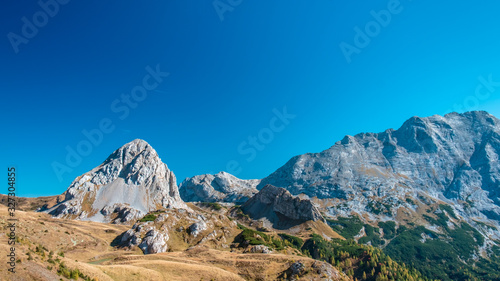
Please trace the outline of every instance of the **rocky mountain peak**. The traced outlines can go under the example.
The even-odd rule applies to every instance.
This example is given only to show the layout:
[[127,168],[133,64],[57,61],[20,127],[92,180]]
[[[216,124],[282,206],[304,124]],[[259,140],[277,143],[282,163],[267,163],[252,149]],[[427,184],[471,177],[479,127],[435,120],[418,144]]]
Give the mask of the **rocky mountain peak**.
[[397,130],[387,130],[381,133],[364,133],[353,136],[348,136],[323,152],[303,154],[292,158],[283,166],[260,182],[258,189],[270,184],[285,188],[295,195],[302,193],[325,201],[331,216],[349,216],[356,214],[377,221],[397,218],[398,209],[403,208],[410,214],[416,213],[416,202],[426,205],[442,202],[452,205],[461,216],[472,225],[481,228],[477,220],[495,226],[496,232],[483,227],[485,237],[500,237],[500,124],[498,119],[484,111],[461,113],[450,113],[445,116],[413,117],[408,120]]
[[167,165],[163,163],[154,149],[144,140],[137,139],[124,145],[115,151],[99,166],[75,179],[66,192],[65,200],[47,211],[55,217],[67,217],[106,222],[110,221],[120,223],[124,223],[142,216],[150,211],[162,208],[187,208],[180,197],[174,173],[168,169]]
[[261,180],[242,180],[226,172],[220,172],[213,175],[210,174],[200,175],[185,179],[180,185],[180,193],[183,200],[189,202],[226,202],[243,203],[259,191],[255,188]]

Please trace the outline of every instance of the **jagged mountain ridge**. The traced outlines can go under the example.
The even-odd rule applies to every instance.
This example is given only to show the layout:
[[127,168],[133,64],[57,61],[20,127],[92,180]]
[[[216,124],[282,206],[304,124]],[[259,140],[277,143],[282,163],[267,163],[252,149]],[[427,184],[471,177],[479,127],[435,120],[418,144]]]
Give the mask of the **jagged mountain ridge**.
[[243,180],[225,172],[221,172],[214,175],[207,174],[195,176],[184,180],[179,186],[180,195],[183,200],[187,202],[227,202],[242,203],[246,201],[259,191],[255,188],[260,182],[260,180]]
[[[317,203],[331,217],[357,215],[373,222],[390,220],[403,221],[422,216],[422,207],[449,203],[459,215],[469,223],[478,228],[488,238],[499,240],[500,206],[500,165],[498,161],[500,149],[500,121],[486,112],[474,111],[461,114],[451,113],[444,116],[436,115],[424,118],[413,117],[408,120],[397,130],[389,129],[381,133],[362,133],[355,136],[347,136],[325,151],[318,153],[309,153],[293,157],[284,166],[260,181],[256,189],[261,189],[268,184],[285,188],[294,195],[304,194],[312,198],[317,198]],[[221,186],[219,191],[231,190],[231,186]],[[402,218],[401,209],[407,214]],[[416,221],[421,225],[428,222]],[[230,201],[230,195],[224,201]]]
[[[500,148],[500,121],[486,112],[471,112],[463,114],[452,113],[442,117],[437,115],[425,118],[415,117],[407,120],[398,131],[390,129],[378,134],[372,133],[364,133],[353,136],[347,136],[330,148],[320,153],[310,153],[294,157],[274,173],[262,180],[260,188],[269,182],[277,182],[286,186],[294,194],[303,193],[321,198],[330,198],[337,190],[336,185],[349,186],[347,180],[353,180],[343,176],[354,171],[361,171],[376,167],[380,173],[388,173],[391,177],[403,182],[409,177],[419,188],[443,193],[449,198],[464,199],[473,193],[464,189],[464,175],[476,172],[482,178],[481,187],[488,192],[487,196],[496,204],[500,203],[498,186],[499,178],[498,152]],[[325,189],[314,189],[320,182],[329,187]],[[436,167],[441,170],[433,172]],[[359,172],[354,176],[358,176],[363,172]]]
[[46,211],[56,217],[64,217],[102,222],[125,223],[143,216],[148,212],[162,208],[187,208],[185,204],[180,197],[174,173],[168,169],[167,165],[162,162],[157,153],[148,143],[139,139],[137,139],[124,145],[112,153],[102,164],[74,180],[67,190],[64,201]]
[[[287,189],[290,193],[311,200],[323,214],[332,228],[346,238],[351,238],[361,243],[380,247],[398,261],[411,264],[431,277],[437,277],[443,280],[456,280],[456,273],[466,268],[487,279],[488,272],[498,272],[498,257],[500,253],[500,148],[500,121],[486,112],[451,113],[444,116],[412,117],[396,130],[390,129],[380,133],[363,133],[353,136],[347,136],[325,151],[295,156],[284,165],[259,183],[257,190],[269,184]],[[448,267],[438,266],[445,261]]]
[[418,198],[422,192],[427,196],[449,202],[465,216],[500,221],[500,166],[497,158],[500,153],[500,121],[486,112],[468,112],[463,114],[451,113],[443,117],[436,115],[426,118],[414,117],[408,120],[397,130],[390,129],[380,133],[364,133],[353,136],[347,136],[330,148],[320,153],[310,153],[294,157],[276,171],[262,180],[258,188],[271,184],[285,188],[293,194],[303,193],[320,199],[335,198],[345,199],[349,206],[361,212],[366,209],[370,197],[376,197],[395,207],[406,205],[405,197]]

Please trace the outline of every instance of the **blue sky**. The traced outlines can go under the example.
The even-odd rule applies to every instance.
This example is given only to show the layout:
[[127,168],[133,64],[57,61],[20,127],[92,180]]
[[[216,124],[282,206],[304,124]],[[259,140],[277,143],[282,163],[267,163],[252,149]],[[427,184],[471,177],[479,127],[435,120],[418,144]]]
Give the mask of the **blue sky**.
[[[97,166],[114,150],[133,139],[140,138],[150,143],[181,182],[186,176],[230,170],[242,178],[262,178],[274,171],[294,155],[325,150],[347,134],[382,131],[388,128],[397,128],[411,116],[423,116],[478,109],[500,116],[500,76],[499,3],[495,1],[474,2],[409,0],[393,1],[269,1],[249,0],[191,1],[47,1],[41,6],[35,1],[10,1],[0,12],[0,90],[2,94],[1,123],[4,133],[0,141],[3,167],[16,166],[19,196],[60,195],[74,178]],[[94,132],[103,125],[108,132],[86,147],[90,142],[82,131]],[[79,144],[81,153],[79,161],[67,162],[68,148],[76,151]],[[251,139],[255,137],[258,143],[252,147]],[[122,95],[130,97],[124,102]],[[157,72],[155,80],[151,72]]]

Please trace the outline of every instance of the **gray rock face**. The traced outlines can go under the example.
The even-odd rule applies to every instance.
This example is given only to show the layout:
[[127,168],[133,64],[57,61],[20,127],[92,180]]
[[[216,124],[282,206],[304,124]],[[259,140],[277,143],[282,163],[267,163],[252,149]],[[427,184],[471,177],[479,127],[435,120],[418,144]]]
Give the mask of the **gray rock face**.
[[142,240],[138,234],[137,231],[136,233],[134,229],[130,229],[126,232],[124,234],[121,239],[121,242],[122,246],[126,247],[130,247],[139,245]]
[[[278,170],[261,181],[259,189],[269,184],[285,188],[295,195],[302,193],[333,205],[329,210],[331,216],[348,216],[353,213],[367,214],[374,220],[385,220],[395,217],[399,207],[410,210],[415,208],[412,202],[420,202],[426,205],[442,201],[451,205],[455,211],[472,225],[481,228],[474,220],[482,221],[497,227],[494,235],[489,229],[487,236],[500,240],[498,228],[500,220],[500,121],[486,112],[468,112],[463,114],[453,113],[442,116],[437,115],[425,118],[414,117],[408,120],[397,130],[390,129],[380,133],[364,133],[353,136],[347,136],[330,148],[320,153],[310,153],[294,157]],[[383,205],[383,212],[375,212],[376,204]],[[486,230],[482,229],[484,235]]]
[[244,204],[241,209],[255,219],[259,219],[264,218],[273,224],[273,227],[279,229],[284,228],[288,228],[292,226],[309,220],[316,221],[324,219],[319,211],[310,200],[297,198],[291,195],[286,189],[277,187],[270,185],[266,185],[253,197]]
[[75,179],[66,192],[65,201],[46,211],[55,217],[63,217],[102,222],[125,223],[144,216],[147,212],[162,208],[187,208],[185,204],[180,197],[176,183],[175,176],[161,160],[156,152],[149,144],[142,140],[135,140],[126,144],[114,152],[99,166]]
[[186,179],[181,183],[179,188],[182,199],[187,202],[222,202],[243,203],[259,191],[255,188],[261,180],[245,180],[239,179],[232,175],[225,172],[221,172],[215,175],[205,174]]
[[160,232],[153,229],[149,231],[148,231],[146,235],[142,241],[139,245],[139,248],[145,253],[143,254],[148,254],[166,252],[167,248],[168,248],[167,243],[167,242],[169,238],[168,234],[165,232]]
[[312,264],[312,268],[317,272],[317,274],[323,277],[321,280],[327,281],[334,280],[344,280],[345,276],[338,271],[338,270],[328,263],[320,261],[316,261]]
[[303,263],[299,262],[294,262],[290,267],[290,269],[292,273],[293,276],[302,274],[305,270],[305,267]]
[[206,222],[202,220],[193,224],[188,228],[190,235],[197,237],[202,231],[207,230],[208,227]]
[[261,245],[256,245],[252,247],[251,247],[249,251],[251,253],[259,253],[268,254],[272,252],[267,246]]

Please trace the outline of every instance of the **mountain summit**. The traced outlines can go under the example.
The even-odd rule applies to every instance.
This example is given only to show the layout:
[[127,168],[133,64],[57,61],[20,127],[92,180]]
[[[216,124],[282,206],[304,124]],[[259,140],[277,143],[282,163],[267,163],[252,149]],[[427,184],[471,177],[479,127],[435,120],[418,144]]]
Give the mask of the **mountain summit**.
[[65,201],[46,211],[56,217],[64,217],[104,222],[124,223],[142,217],[148,212],[162,208],[187,208],[185,204],[180,197],[174,173],[168,169],[167,165],[163,163],[154,149],[144,140],[136,139],[113,152],[102,164],[90,171],[76,178],[66,191]]
[[[460,114],[452,113],[442,116],[436,115],[424,118],[413,117],[408,120],[397,130],[389,129],[380,133],[363,133],[353,136],[347,136],[325,151],[300,155],[292,158],[286,164],[270,175],[262,180],[257,189],[263,188],[267,184],[285,188],[295,195],[302,193],[323,200],[331,217],[358,215],[373,221],[393,219],[402,222],[417,217],[427,207],[444,203],[450,204],[459,215],[489,238],[500,239],[500,120],[482,110]],[[432,228],[432,223],[420,222]]]

